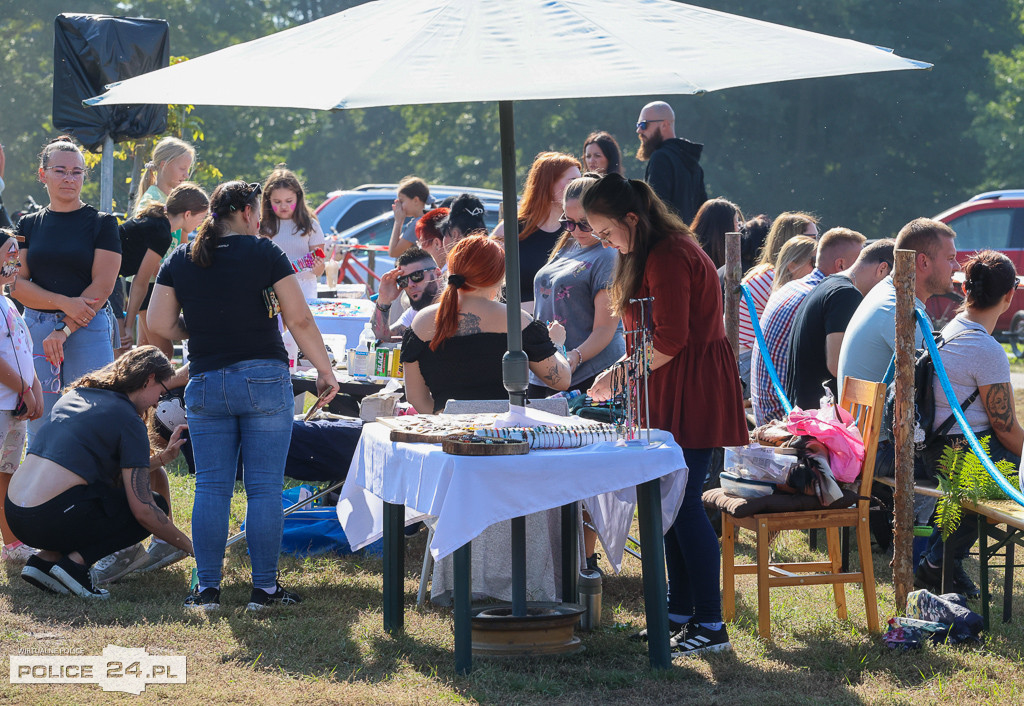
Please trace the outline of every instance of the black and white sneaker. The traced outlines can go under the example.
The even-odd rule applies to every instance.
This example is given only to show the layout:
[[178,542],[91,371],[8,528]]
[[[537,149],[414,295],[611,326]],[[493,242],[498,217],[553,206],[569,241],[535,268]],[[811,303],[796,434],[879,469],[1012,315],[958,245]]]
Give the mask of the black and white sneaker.
[[706,653],[728,651],[732,649],[724,624],[718,631],[708,629],[702,625],[698,624],[685,630],[685,635],[679,635],[685,638],[678,642],[676,649],[672,652],[672,657],[688,656]]
[[670,635],[670,649],[677,650],[682,643],[686,640],[689,635],[694,633],[699,624],[692,617],[688,622],[683,625],[676,631]]
[[191,608],[202,609],[208,611],[216,610],[220,608],[220,589],[213,587],[206,588],[200,593],[197,585],[192,591],[185,600],[183,605],[187,608]]
[[28,558],[21,572],[21,577],[27,582],[43,591],[65,595],[69,593],[68,589],[58,580],[49,573],[56,563],[43,560],[36,555]]
[[275,592],[270,594],[263,590],[254,587],[251,593],[249,601],[247,605],[247,610],[252,611],[262,610],[264,608],[276,605],[295,605],[302,602],[302,598],[298,595],[285,589],[278,583]]
[[[673,636],[686,628],[686,624],[677,622],[669,618],[669,631],[670,637]],[[648,631],[646,627],[638,632],[634,633],[629,636],[629,639],[636,641],[648,642]]]
[[109,598],[109,592],[104,589],[95,587],[88,567],[78,564],[66,556],[52,566],[49,572],[50,576],[56,579],[72,593],[83,598],[105,600]]

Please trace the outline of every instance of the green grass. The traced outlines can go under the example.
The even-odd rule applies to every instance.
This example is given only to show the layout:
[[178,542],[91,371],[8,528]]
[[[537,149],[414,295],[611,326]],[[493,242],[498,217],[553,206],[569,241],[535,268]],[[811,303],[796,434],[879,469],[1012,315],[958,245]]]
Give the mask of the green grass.
[[1009,361],[1011,371],[1016,372],[1024,372],[1024,359],[1018,359],[1014,354],[1009,343],[1003,343],[1002,345],[1007,354]]
[[[60,648],[98,655],[107,644],[148,648],[151,653],[187,655],[188,684],[151,686],[140,696],[104,692],[97,686],[0,684],[0,703],[35,704],[106,703],[241,704],[433,703],[584,704],[619,702],[631,704],[930,704],[1022,703],[1024,695],[1022,608],[1015,624],[1000,623],[1002,572],[993,572],[993,628],[983,649],[931,646],[914,653],[893,652],[866,632],[862,594],[857,585],[846,588],[850,620],[837,621],[830,589],[818,587],[775,590],[772,602],[772,644],[756,638],[756,595],[752,576],[739,579],[737,621],[729,626],[734,653],[677,661],[669,672],[650,671],[645,648],[627,637],[644,623],[639,562],[627,556],[623,575],[605,577],[603,629],[581,636],[586,651],[569,657],[513,660],[477,659],[470,677],[454,675],[451,612],[434,607],[419,612],[413,607],[426,535],[422,533],[407,541],[406,631],[392,638],[382,630],[382,562],[362,557],[281,560],[281,582],[305,596],[302,605],[251,616],[242,610],[249,592],[247,556],[243,545],[230,548],[226,562],[221,612],[198,616],[182,607],[192,565],[190,560],[157,572],[135,576],[111,587],[111,599],[100,604],[44,594],[21,581],[13,566],[0,571],[0,647],[5,655]],[[888,557],[874,557],[882,621],[896,614]],[[194,485],[190,477],[176,474],[171,479],[176,518],[187,527]],[[801,533],[782,535],[775,551],[802,561],[814,556]],[[239,489],[232,507],[232,531],[244,518],[244,493]],[[738,551],[752,557],[752,536],[742,532]],[[1021,601],[1024,571],[1015,575],[1016,600]],[[977,563],[971,559],[967,569],[977,577]]]

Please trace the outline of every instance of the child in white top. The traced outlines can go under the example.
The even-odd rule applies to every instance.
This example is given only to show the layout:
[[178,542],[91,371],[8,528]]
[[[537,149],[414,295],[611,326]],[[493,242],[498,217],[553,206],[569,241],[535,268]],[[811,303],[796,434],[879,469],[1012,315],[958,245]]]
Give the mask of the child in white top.
[[292,264],[304,296],[307,300],[316,298],[317,280],[325,271],[323,252],[325,238],[319,223],[311,213],[305,201],[303,187],[295,174],[282,166],[273,171],[264,184],[260,225],[260,235],[271,239],[285,252]]
[[[0,294],[0,318],[4,319],[0,327],[0,532],[3,541],[2,560],[22,563],[36,551],[25,545],[14,536],[7,522],[3,504],[12,475],[20,466],[26,438],[26,419],[38,419],[44,410],[40,383],[35,374],[32,355],[32,341],[27,325],[10,299]],[[0,287],[13,285],[20,267],[17,242],[12,231],[0,228]]]

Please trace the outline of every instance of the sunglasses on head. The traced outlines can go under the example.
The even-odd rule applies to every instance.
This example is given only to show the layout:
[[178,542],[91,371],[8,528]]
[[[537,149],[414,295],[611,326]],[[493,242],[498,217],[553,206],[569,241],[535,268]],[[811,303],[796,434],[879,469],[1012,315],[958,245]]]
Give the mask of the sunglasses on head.
[[584,221],[575,221],[564,216],[558,220],[562,227],[569,232],[574,232],[578,227],[581,232],[592,232],[593,228]]
[[437,269],[436,267],[417,270],[408,274],[399,276],[396,281],[397,288],[403,289],[407,287],[411,281],[411,283],[419,283],[424,280],[428,272],[432,272]]

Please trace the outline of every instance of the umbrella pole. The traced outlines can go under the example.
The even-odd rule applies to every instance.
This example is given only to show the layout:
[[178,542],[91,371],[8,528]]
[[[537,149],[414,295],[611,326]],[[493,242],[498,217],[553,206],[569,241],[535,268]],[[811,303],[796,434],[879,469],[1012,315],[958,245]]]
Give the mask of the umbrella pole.
[[499,101],[500,147],[502,166],[502,189],[503,195],[507,322],[508,350],[502,360],[503,383],[510,396],[510,405],[525,406],[528,386],[528,360],[522,348],[521,299],[519,284],[520,261],[519,250],[513,101]]
[[[508,350],[502,360],[503,384],[509,394],[510,406],[525,407],[528,387],[528,359],[522,348],[522,337],[519,251],[513,101],[499,101],[500,144],[502,167],[502,184],[504,212],[504,233]],[[514,617],[526,616],[525,533],[525,518],[519,517],[511,520],[511,552],[512,608]]]

